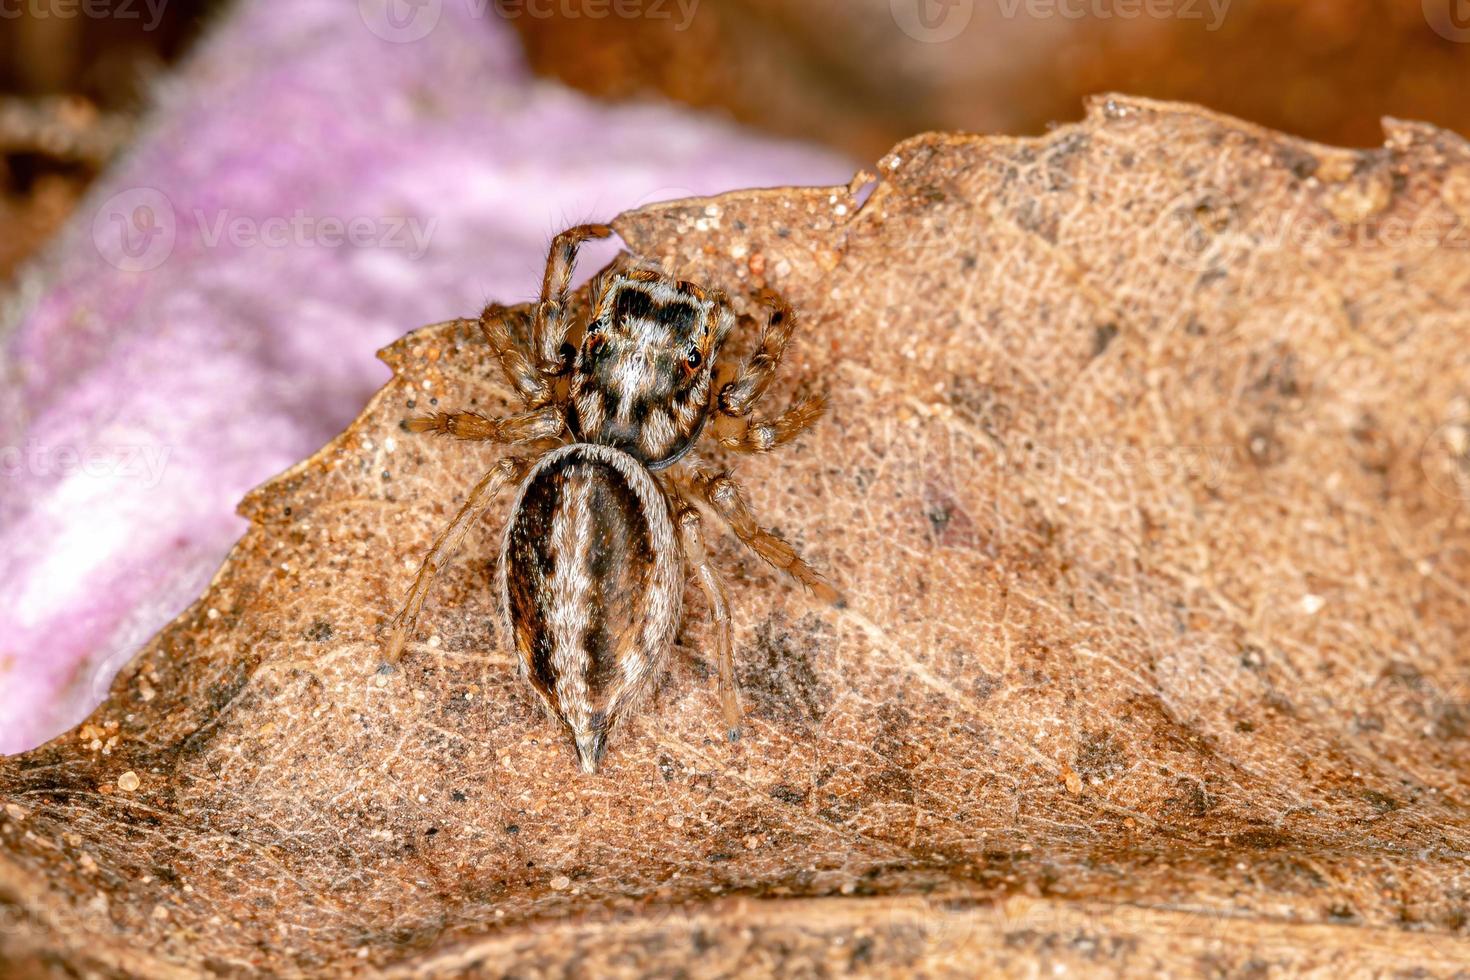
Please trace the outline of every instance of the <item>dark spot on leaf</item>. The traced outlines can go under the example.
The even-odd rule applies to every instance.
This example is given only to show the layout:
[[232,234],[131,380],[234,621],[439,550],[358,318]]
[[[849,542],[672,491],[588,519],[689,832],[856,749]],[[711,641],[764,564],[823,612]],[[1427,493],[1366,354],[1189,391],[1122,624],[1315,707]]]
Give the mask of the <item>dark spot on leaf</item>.
[[1362,795],[1364,800],[1368,802],[1380,814],[1391,812],[1399,808],[1399,802],[1391,796],[1375,790],[1365,790]]
[[770,790],[770,796],[784,803],[795,805],[803,804],[807,798],[807,793],[799,791],[785,784],[778,784]]
[[824,637],[828,629],[825,620],[810,614],[795,624],[789,624],[778,614],[768,618],[757,628],[753,648],[738,658],[741,689],[752,715],[793,725],[810,732],[821,722],[832,693],[812,665],[821,656]]

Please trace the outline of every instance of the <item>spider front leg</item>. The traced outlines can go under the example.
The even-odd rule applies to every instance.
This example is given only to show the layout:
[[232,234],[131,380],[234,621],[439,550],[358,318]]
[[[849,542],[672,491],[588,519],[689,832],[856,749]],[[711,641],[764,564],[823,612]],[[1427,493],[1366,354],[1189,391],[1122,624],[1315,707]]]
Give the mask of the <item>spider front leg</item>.
[[719,412],[727,416],[740,417],[746,416],[763,395],[771,382],[786,350],[796,325],[795,311],[780,298],[771,296],[774,305],[757,346],[736,378],[721,388],[716,406]]
[[565,413],[559,406],[550,405],[499,420],[477,413],[468,412],[452,413],[443,412],[409,419],[406,426],[411,432],[440,434],[467,441],[486,441],[513,444],[529,443],[560,436],[565,428]]
[[769,564],[792,577],[825,602],[834,603],[839,601],[839,593],[814,570],[788,542],[757,523],[737,483],[727,475],[697,471],[690,484],[696,493],[721,516],[740,540]]
[[543,282],[540,302],[536,308],[532,331],[532,351],[538,370],[544,375],[555,377],[565,373],[568,367],[568,360],[564,350],[570,325],[566,305],[579,248],[586,240],[607,238],[613,233],[609,225],[585,224],[568,229],[555,237],[549,252]]
[[507,307],[492,303],[481,313],[480,324],[488,345],[497,358],[507,381],[528,406],[538,407],[552,401],[553,389],[551,382],[536,369],[509,321],[510,316],[521,317],[520,334],[524,337],[528,333],[525,315]]
[[686,505],[681,507],[676,517],[686,558],[693,570],[711,606],[716,646],[716,659],[720,699],[730,741],[739,739],[742,714],[739,706],[738,687],[735,676],[731,618],[728,599],[722,580],[708,558],[703,538],[701,518],[696,510]]
[[[722,428],[735,430],[719,436],[719,443],[726,448],[743,453],[761,453],[771,451],[792,441],[821,418],[828,406],[825,395],[813,395],[796,402],[780,415],[770,419],[754,414],[737,419],[727,416],[718,417],[716,421],[717,431]],[[727,421],[737,423],[732,427]]]
[[517,483],[528,469],[528,460],[518,457],[506,457],[499,460],[471,491],[466,502],[454,518],[439,534],[420,567],[403,607],[391,621],[392,627],[384,654],[390,663],[398,662],[408,637],[413,631],[428,591],[436,574],[459,547],[468,531],[480,514],[504,488]]

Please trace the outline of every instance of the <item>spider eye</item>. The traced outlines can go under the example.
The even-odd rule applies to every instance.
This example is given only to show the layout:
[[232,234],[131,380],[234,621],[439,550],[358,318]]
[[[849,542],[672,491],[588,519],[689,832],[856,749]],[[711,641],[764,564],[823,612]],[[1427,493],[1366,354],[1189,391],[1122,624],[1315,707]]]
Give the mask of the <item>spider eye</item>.
[[603,326],[602,322],[598,319],[592,319],[587,323],[585,330],[585,334],[589,336],[595,333],[600,332]]
[[698,369],[703,362],[703,355],[697,348],[691,350],[686,360],[686,363],[689,369],[694,370]]

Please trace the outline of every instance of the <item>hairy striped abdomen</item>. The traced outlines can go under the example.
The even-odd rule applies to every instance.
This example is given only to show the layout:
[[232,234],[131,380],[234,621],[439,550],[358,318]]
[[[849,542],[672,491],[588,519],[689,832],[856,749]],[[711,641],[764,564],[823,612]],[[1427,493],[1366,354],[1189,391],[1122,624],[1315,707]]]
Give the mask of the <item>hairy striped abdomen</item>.
[[501,588],[504,619],[524,674],[550,711],[571,729],[584,771],[593,771],[604,749],[607,732],[640,700],[661,673],[679,623],[683,579],[682,560],[667,502],[649,471],[629,454],[611,447],[579,443],[553,450],[539,460],[523,483],[506,528],[501,564]]

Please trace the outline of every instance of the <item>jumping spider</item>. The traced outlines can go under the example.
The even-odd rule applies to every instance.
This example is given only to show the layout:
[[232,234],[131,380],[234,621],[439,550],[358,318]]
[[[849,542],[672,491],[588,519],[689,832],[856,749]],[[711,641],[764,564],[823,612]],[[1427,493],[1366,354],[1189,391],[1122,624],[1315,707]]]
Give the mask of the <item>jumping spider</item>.
[[435,540],[392,627],[386,655],[396,662],[422,608],[429,585],[483,509],[507,486],[518,488],[501,544],[498,587],[504,635],[513,637],[519,668],[549,713],[570,731],[583,771],[595,773],[610,731],[635,710],[663,673],[680,622],[686,560],[713,608],[721,704],[731,740],[738,738],[741,715],[734,672],[729,606],[723,583],[707,557],[696,500],[713,507],[746,546],[828,602],[838,595],[782,538],[758,525],[732,477],[708,468],[692,451],[709,421],[720,445],[737,452],[762,453],[786,444],[818,420],[826,407],[823,397],[805,397],[773,419],[752,413],[774,376],[796,324],[790,307],[777,301],[755,350],[738,372],[717,372],[718,355],[737,318],[725,296],[623,259],[596,279],[591,288],[592,307],[578,347],[568,342],[574,325],[566,302],[579,245],[612,234],[606,225],[583,225],[557,235],[548,258],[540,302],[513,332],[507,307],[490,306],[480,325],[511,386],[525,402],[526,411],[498,420],[465,411],[413,418],[409,430],[528,447],[530,455],[506,455],[475,485],[462,509]]

